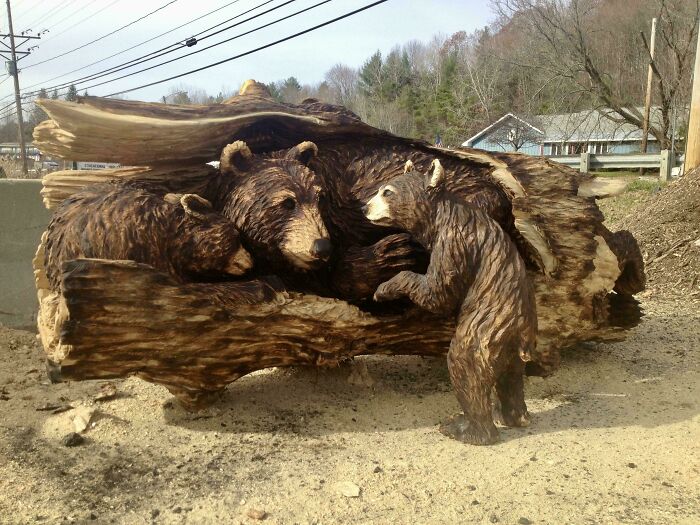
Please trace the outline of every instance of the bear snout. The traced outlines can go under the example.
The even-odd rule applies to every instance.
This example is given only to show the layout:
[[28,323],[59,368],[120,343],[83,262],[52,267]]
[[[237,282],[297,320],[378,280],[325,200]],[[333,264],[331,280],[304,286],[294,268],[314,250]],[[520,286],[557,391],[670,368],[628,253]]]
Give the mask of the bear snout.
[[313,256],[324,260],[329,258],[332,252],[332,245],[329,239],[325,238],[321,238],[314,240],[310,251]]
[[237,276],[242,275],[252,268],[254,264],[252,257],[248,251],[241,247],[236,252],[229,260],[224,270],[225,273]]

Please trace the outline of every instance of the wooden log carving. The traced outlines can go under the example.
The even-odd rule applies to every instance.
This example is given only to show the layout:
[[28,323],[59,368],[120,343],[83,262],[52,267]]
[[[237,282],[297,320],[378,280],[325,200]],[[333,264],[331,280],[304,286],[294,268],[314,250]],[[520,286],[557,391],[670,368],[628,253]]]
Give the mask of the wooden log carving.
[[[363,303],[371,315],[339,299],[368,302],[381,277],[412,265],[412,246],[392,231],[370,223],[360,210],[384,183],[401,173],[407,160],[424,172],[436,158],[449,176],[446,189],[461,201],[486,212],[514,242],[534,287],[539,328],[538,349],[543,373],[557,368],[559,348],[583,340],[621,337],[614,320],[624,317],[621,299],[644,288],[643,262],[636,241],[626,232],[611,233],[594,201],[618,189],[543,158],[466,149],[450,150],[393,135],[367,125],[346,109],[311,100],[296,106],[273,101],[259,84],[248,83],[240,96],[213,106],[177,106],[86,97],[76,103],[44,100],[39,102],[52,119],[35,128],[35,143],[45,153],[73,159],[118,162],[131,167],[101,173],[61,172],[45,178],[44,198],[49,207],[86,186],[109,179],[140,180],[164,191],[200,193],[239,228],[243,239],[259,248],[281,245],[276,234],[260,239],[253,230],[261,224],[281,230],[292,224],[280,213],[270,223],[264,214],[252,220],[242,214],[274,193],[270,187],[284,180],[288,194],[294,186],[308,201],[298,201],[318,225],[319,241],[331,241],[335,251],[327,266],[308,268],[257,257],[260,268],[280,276],[288,290],[313,290],[328,297],[275,291],[255,278],[239,283],[183,283],[143,265],[121,261],[80,260],[67,263],[60,290],[46,288],[41,276],[47,262],[40,248],[35,264],[41,304],[40,329],[46,352],[65,378],[113,377],[133,374],[164,384],[190,407],[200,406],[227,383],[256,368],[296,364],[332,364],[360,353],[444,354],[455,328],[452,318],[409,312],[402,315],[383,305]],[[203,164],[218,158],[223,148],[236,140],[238,151],[251,150],[244,170],[225,165],[222,174]]]
[[301,294],[277,292],[265,282],[204,284],[182,284],[148,266],[128,261],[84,259],[65,263],[61,291],[66,307],[66,315],[59,330],[61,343],[46,351],[54,369],[54,379],[104,379],[134,375],[165,386],[188,408],[200,408],[211,402],[214,394],[236,379],[250,372],[270,367],[298,365],[333,366],[356,355],[370,353],[395,354],[444,354],[454,329],[452,323],[414,312],[399,316],[374,317],[342,301]]
[[92,184],[98,184],[115,180],[127,181],[132,180],[138,180],[160,188],[165,191],[177,193],[201,193],[211,177],[217,170],[211,166],[203,164],[199,166],[190,166],[185,168],[167,167],[125,167],[100,170],[65,170],[49,173],[43,177],[41,193],[45,207],[52,211],[65,199]]

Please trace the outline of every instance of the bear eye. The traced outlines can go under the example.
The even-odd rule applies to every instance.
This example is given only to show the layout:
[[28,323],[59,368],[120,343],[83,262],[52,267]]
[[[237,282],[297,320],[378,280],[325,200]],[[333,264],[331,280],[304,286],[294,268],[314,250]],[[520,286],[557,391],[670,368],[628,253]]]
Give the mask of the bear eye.
[[383,197],[388,197],[392,195],[393,195],[394,192],[388,188],[384,190],[382,194]]
[[282,201],[281,206],[285,209],[290,211],[295,209],[296,207],[296,202],[293,198],[289,197]]

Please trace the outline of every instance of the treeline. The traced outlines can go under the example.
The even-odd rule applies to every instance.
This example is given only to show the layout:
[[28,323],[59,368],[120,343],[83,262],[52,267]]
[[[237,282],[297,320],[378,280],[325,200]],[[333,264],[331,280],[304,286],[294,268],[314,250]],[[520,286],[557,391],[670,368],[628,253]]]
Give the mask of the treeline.
[[568,113],[589,109],[602,109],[610,119],[641,127],[647,72],[650,61],[649,36],[652,17],[657,19],[656,47],[653,62],[652,103],[660,108],[660,120],[651,123],[650,132],[667,148],[675,115],[687,109],[700,8],[699,0],[495,0],[491,5],[499,15],[492,25],[476,31],[434,36],[429,42],[411,41],[384,54],[376,52],[358,69],[340,63],[327,72],[323,81],[315,85],[302,85],[293,77],[269,84],[272,94],[280,100],[298,102],[308,97],[345,105],[371,124],[401,135],[417,137],[432,141],[439,137],[445,145],[456,145],[509,111],[526,118],[539,114]]
[[[384,55],[377,51],[358,68],[339,63],[330,69],[317,84],[301,84],[294,76],[268,84],[271,94],[278,99],[296,104],[309,97],[346,106],[368,123],[398,134],[434,141],[439,137],[445,145],[456,145],[509,111],[526,118],[539,114],[567,113],[589,109],[609,109],[609,118],[641,127],[647,72],[650,63],[649,36],[652,17],[657,19],[656,45],[653,62],[652,103],[660,108],[661,118],[651,123],[650,130],[664,149],[668,147],[676,115],[687,109],[700,8],[700,0],[492,0],[497,17],[491,25],[470,33],[462,31],[451,35],[435,35],[428,43],[415,40],[397,46]],[[218,103],[233,95],[234,91],[223,89],[215,95],[181,85],[172,88],[160,101],[178,104]],[[44,119],[43,112],[37,108],[29,115],[28,136],[34,124]],[[78,95],[74,86],[65,97],[70,100]],[[7,124],[0,128],[0,140],[5,140]]]

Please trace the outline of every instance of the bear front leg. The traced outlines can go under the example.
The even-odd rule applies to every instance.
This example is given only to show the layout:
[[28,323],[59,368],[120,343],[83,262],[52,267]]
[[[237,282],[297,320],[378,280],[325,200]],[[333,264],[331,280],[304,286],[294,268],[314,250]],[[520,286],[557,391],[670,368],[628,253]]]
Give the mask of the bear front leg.
[[435,314],[452,315],[458,303],[454,294],[444,292],[444,288],[439,283],[431,272],[425,275],[407,271],[402,271],[387,282],[381,284],[377,289],[374,296],[375,301],[384,301],[407,297],[416,305],[423,309]]
[[414,303],[419,305],[413,298],[412,290],[420,287],[419,280],[424,276],[408,271],[402,271],[387,281],[380,284],[374,294],[374,300],[378,302],[395,300],[405,297],[409,297]]
[[492,413],[491,392],[493,385],[493,369],[476,340],[458,340],[454,338],[447,356],[448,368],[456,396],[464,413],[456,416],[441,425],[440,430],[443,434],[463,442],[475,445],[486,445],[495,443],[498,439],[498,431],[493,421]]
[[413,241],[408,234],[395,234],[385,237],[371,246],[357,246],[347,249],[334,266],[331,275],[331,285],[340,298],[350,301],[355,301],[371,298],[374,292],[380,284],[388,280],[401,271],[408,270],[423,271],[427,265],[428,258],[421,246]]

